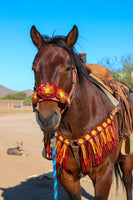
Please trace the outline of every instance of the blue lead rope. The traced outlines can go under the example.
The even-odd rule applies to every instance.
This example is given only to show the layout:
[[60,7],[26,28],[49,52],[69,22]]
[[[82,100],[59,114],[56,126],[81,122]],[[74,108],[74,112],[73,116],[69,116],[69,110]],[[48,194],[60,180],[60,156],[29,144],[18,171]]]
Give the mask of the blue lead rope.
[[55,148],[55,139],[56,139],[54,134],[52,135],[51,136],[51,142],[50,146],[52,150],[53,164],[53,171],[54,185],[54,200],[58,200],[58,196],[57,185],[57,178],[56,163]]

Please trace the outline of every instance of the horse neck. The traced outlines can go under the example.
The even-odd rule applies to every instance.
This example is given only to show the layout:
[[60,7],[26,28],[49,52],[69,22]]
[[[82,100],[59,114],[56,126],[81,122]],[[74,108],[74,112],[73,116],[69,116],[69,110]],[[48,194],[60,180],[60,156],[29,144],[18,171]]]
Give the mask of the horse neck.
[[61,132],[69,138],[73,139],[77,139],[90,130],[95,127],[103,121],[111,111],[111,106],[105,97],[102,93],[95,85],[90,82],[84,77],[81,83],[80,81],[80,84],[78,80],[75,93],[71,106],[65,112],[62,116],[61,123],[59,129]]

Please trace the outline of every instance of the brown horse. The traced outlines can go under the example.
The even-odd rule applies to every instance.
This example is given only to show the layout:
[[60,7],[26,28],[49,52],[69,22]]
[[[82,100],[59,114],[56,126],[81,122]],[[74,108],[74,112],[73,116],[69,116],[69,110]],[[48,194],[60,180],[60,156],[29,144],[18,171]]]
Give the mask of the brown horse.
[[[35,74],[35,92],[33,96],[33,104],[36,111],[37,120],[44,134],[45,138],[49,138],[50,134],[58,133],[57,139],[57,167],[58,179],[67,192],[71,200],[81,200],[81,193],[80,178],[84,175],[88,175],[93,182],[96,200],[107,200],[111,186],[114,166],[116,165],[117,172],[122,173],[122,178],[126,191],[128,200],[132,200],[132,180],[133,156],[127,156],[127,157],[120,155],[121,140],[119,139],[121,130],[122,118],[121,120],[118,113],[112,115],[112,110],[114,110],[108,99],[103,93],[92,81],[88,71],[84,66],[82,61],[78,54],[74,50],[74,45],[77,40],[78,34],[78,30],[75,25],[66,37],[62,36],[51,37],[41,36],[34,26],[31,29],[31,37],[33,42],[38,49],[38,52],[35,57],[32,68]],[[110,131],[109,133],[106,128],[103,131],[103,126],[107,124],[109,120],[108,128]],[[95,134],[97,129],[99,131],[99,135]],[[38,108],[36,108],[36,103],[39,103]],[[65,155],[61,154],[61,148]],[[47,143],[48,139],[45,139],[45,143]],[[67,157],[66,154],[66,148],[67,150]]]

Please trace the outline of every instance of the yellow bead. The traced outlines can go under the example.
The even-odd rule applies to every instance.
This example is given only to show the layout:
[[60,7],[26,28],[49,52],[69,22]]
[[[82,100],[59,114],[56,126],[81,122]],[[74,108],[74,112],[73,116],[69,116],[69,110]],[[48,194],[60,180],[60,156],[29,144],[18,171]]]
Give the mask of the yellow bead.
[[79,139],[78,141],[81,145],[82,143],[83,145],[84,141],[83,139]]
[[97,126],[97,129],[99,132],[102,131],[102,127],[101,126]]
[[86,134],[85,137],[86,140],[89,140],[90,139],[90,135],[88,134]]
[[97,134],[96,130],[92,130],[91,133],[92,135],[96,135]]

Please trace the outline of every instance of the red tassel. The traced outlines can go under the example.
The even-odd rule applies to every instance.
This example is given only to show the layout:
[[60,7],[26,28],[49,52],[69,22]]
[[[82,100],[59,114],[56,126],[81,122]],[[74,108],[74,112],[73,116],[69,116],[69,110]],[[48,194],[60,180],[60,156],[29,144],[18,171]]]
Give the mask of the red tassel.
[[47,155],[48,153],[48,158],[51,159],[52,155],[52,151],[49,145],[48,147],[47,145],[46,150]]
[[93,152],[92,147],[88,141],[88,147],[89,161],[89,166],[92,167],[92,163],[94,162],[92,162]]
[[103,130],[102,126],[97,126],[97,130],[99,133],[99,138],[102,150],[102,157],[106,156],[104,155],[109,155],[109,153],[107,143],[107,139],[104,129]]
[[96,151],[96,152],[100,158],[102,155],[102,150],[101,145],[99,141],[98,132],[94,129],[90,132],[93,137],[93,140],[96,142],[93,142],[93,145]]
[[86,147],[85,142],[83,138],[81,138],[77,140],[77,142],[79,145],[81,149],[84,163],[87,169],[88,167],[88,157]]
[[55,147],[56,157],[56,162],[59,163],[60,163],[60,151],[62,147],[64,138],[62,138],[64,137],[59,134],[60,135],[56,136],[56,143]]
[[66,171],[68,167],[68,154],[67,156],[68,152],[68,146],[70,145],[70,141],[61,135],[62,134],[56,133],[56,143],[55,147],[56,155],[56,160],[57,166],[61,167],[60,168],[64,167],[62,168]]
[[65,139],[61,149],[60,150],[59,158],[60,160],[60,164],[61,166],[64,161],[64,160],[68,159],[66,158],[68,146],[70,145],[70,143],[68,139]]
[[65,157],[63,161],[63,168],[66,172],[66,169],[68,169],[68,147],[65,154]]

